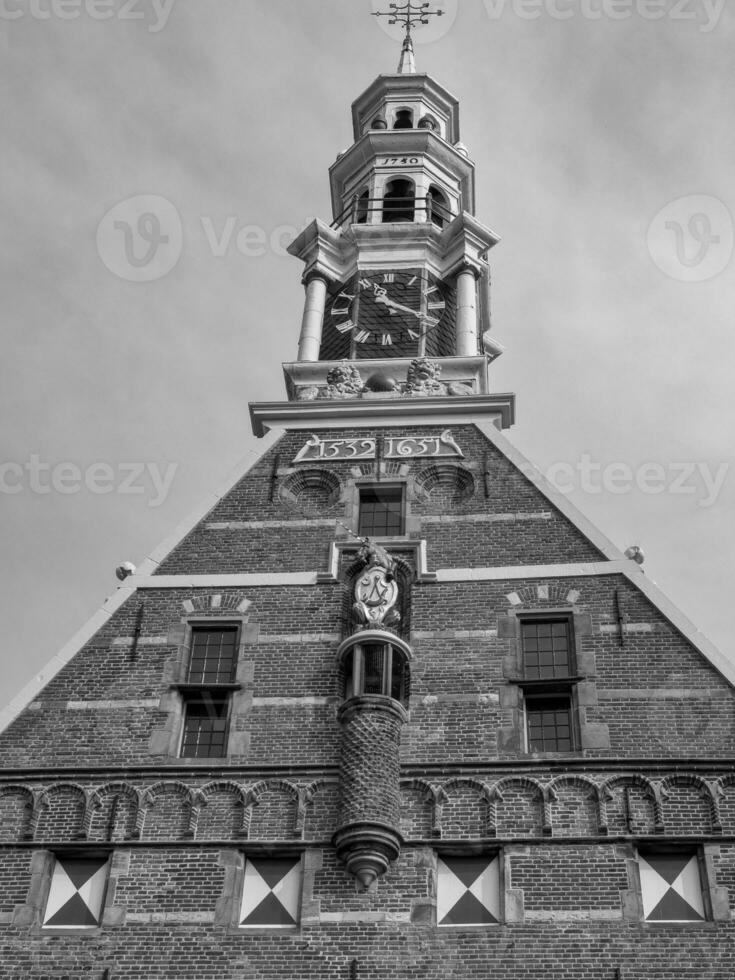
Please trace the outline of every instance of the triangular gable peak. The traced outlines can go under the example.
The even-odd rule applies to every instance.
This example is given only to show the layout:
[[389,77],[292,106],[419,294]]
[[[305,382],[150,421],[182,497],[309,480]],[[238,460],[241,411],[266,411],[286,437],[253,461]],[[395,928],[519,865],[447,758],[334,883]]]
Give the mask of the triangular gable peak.
[[[584,539],[603,556],[602,560],[462,568],[454,566],[446,568],[432,566],[431,554],[422,553],[421,557],[438,582],[522,580],[622,574],[731,685],[735,687],[735,665],[719,651],[659,589],[634,561],[630,560],[527,460],[493,424],[476,421],[475,426],[492,445]],[[313,585],[325,575],[322,566],[295,572],[205,574],[160,574],[161,567],[183,542],[228,496],[288,433],[274,428],[263,441],[263,453],[254,461],[251,455],[235,468],[223,486],[205,498],[197,509],[138,566],[137,571],[118,588],[92,617],[0,713],[0,732],[12,722],[95,635],[138,589],[153,588],[239,587]]]

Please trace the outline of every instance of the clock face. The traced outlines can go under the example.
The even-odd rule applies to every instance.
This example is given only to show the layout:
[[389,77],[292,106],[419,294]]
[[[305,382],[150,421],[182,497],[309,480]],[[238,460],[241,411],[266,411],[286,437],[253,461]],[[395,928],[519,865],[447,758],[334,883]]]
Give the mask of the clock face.
[[435,356],[444,352],[439,337],[454,320],[453,291],[423,270],[410,270],[368,271],[358,272],[353,279],[334,288],[328,296],[325,311],[325,324],[321,355],[324,359],[347,358],[374,358],[416,356],[427,354]]

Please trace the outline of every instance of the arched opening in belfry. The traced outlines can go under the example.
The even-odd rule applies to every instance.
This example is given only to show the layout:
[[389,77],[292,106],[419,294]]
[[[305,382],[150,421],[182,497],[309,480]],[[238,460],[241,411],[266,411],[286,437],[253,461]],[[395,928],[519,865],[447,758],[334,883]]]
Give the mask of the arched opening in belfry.
[[367,223],[368,219],[369,203],[369,189],[364,189],[359,195],[356,204],[355,223]]
[[427,200],[427,205],[429,213],[429,220],[439,228],[443,228],[449,219],[450,213],[447,198],[438,188],[432,185],[429,189]]
[[412,180],[405,178],[397,178],[387,183],[383,199],[383,222],[390,222],[413,221],[415,210],[415,187]]
[[413,112],[408,109],[401,109],[396,114],[393,129],[413,129]]

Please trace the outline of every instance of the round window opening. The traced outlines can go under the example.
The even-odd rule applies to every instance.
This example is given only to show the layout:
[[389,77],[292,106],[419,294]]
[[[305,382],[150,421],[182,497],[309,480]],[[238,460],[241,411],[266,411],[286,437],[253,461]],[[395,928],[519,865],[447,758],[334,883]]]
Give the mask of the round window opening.
[[317,517],[334,507],[340,500],[342,486],[336,475],[330,471],[318,469],[307,469],[290,475],[280,486],[279,495],[285,504],[309,517]]
[[475,482],[471,473],[465,468],[450,464],[438,464],[426,468],[416,477],[416,487],[420,494],[430,501],[432,505],[447,510],[455,510],[472,498],[475,492]]

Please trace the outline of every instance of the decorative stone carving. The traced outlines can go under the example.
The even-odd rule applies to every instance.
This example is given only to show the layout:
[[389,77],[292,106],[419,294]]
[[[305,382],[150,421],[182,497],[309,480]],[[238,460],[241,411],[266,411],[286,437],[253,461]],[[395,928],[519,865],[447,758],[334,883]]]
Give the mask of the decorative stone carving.
[[301,401],[307,401],[316,400],[319,396],[320,391],[318,386],[302,386],[297,389],[296,396],[296,400]]
[[374,629],[380,627],[393,625],[400,621],[400,613],[394,608],[398,598],[398,587],[395,580],[393,560],[385,549],[368,540],[358,555],[358,560],[363,562],[364,566],[355,583],[353,611],[363,629]]
[[475,390],[472,384],[457,382],[452,382],[447,387],[447,393],[451,396],[460,397],[474,394]]
[[367,380],[365,384],[367,391],[375,393],[385,393],[394,392],[399,389],[399,385],[395,378],[381,371],[372,374]]
[[356,397],[364,391],[364,385],[357,367],[345,359],[327,373],[327,387],[321,391],[320,398],[332,399],[351,398]]
[[404,393],[408,396],[441,396],[447,394],[447,386],[438,380],[441,369],[440,364],[425,357],[413,359],[408,368],[406,385]]

